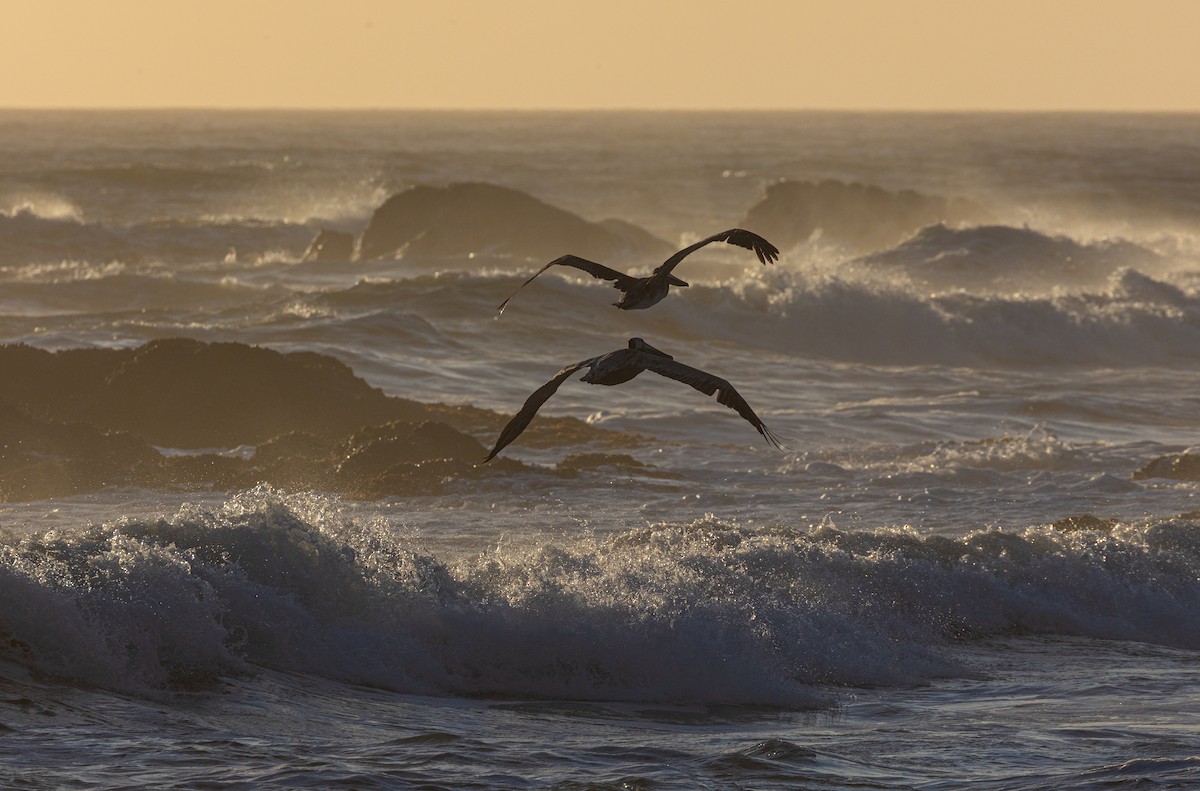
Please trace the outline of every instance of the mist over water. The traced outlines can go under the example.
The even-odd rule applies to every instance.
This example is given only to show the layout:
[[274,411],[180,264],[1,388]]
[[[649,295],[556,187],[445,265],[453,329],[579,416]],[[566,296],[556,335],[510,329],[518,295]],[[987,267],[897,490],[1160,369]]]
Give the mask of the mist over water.
[[[731,383],[789,449],[780,453],[715,399],[651,373],[611,389],[568,379],[525,434],[479,472],[429,474],[426,487],[374,497],[201,476],[189,487],[120,484],[41,500],[6,482],[0,527],[0,781],[29,788],[256,783],[266,787],[736,787],[1085,788],[1146,782],[1186,789],[1200,774],[1195,661],[1200,645],[1200,525],[1195,458],[1200,441],[1200,120],[1193,116],[595,113],[97,113],[0,111],[0,342],[48,350],[127,349],[173,337],[327,355],[387,395],[497,413],[466,432],[489,448],[500,425],[563,366],[621,347],[634,336]],[[525,200],[625,235],[609,256],[564,249],[642,275],[675,250],[725,228],[748,227],[783,248],[779,263],[763,267],[748,250],[716,243],[694,253],[674,272],[688,282],[648,311],[616,311],[611,285],[559,266],[525,286],[498,319],[497,305],[549,259],[528,253],[500,219]],[[511,189],[473,209],[470,234],[449,218],[382,257],[315,260],[305,250],[322,229],[361,236],[392,194],[467,183]],[[166,457],[254,458],[259,440],[215,448],[154,445]],[[54,404],[3,404],[6,426],[40,425]],[[11,428],[0,473],[38,462]],[[97,379],[81,366],[60,385],[64,398]],[[249,388],[238,394],[249,410],[270,397]],[[178,425],[218,420],[194,413]]]

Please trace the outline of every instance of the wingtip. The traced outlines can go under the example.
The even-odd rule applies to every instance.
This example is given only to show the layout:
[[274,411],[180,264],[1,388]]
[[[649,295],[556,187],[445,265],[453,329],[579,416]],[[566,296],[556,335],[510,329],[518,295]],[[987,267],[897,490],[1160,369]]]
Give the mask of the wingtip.
[[773,446],[782,452],[790,452],[788,446],[783,442],[783,438],[770,429],[763,425],[761,432],[764,438]]

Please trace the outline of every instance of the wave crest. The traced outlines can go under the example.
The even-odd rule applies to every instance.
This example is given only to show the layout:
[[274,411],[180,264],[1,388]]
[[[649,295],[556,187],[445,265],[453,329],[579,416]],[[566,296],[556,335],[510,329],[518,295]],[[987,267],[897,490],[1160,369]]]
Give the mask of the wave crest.
[[329,500],[259,489],[239,495],[215,510],[187,506],[169,520],[123,520],[113,525],[6,540],[0,547],[0,590],[11,605],[0,616],[1,652],[46,672],[114,687],[142,689],[266,667],[432,694],[818,705],[829,700],[827,686],[907,684],[958,671],[954,641],[1017,632],[1129,640],[1200,648],[1200,533],[1192,522],[1107,526],[1105,530],[983,530],[958,538],[920,535],[907,529],[855,530],[744,527],[709,518],[688,524],[660,524],[561,546],[539,543],[504,548],[450,564],[439,560],[387,524],[349,519]]

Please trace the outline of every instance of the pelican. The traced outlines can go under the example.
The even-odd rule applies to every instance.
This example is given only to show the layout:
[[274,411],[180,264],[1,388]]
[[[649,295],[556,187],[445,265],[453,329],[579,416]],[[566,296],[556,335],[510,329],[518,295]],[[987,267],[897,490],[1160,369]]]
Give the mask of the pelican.
[[621,299],[613,304],[623,310],[645,309],[655,305],[667,295],[670,286],[687,287],[688,283],[673,275],[671,271],[691,253],[713,242],[724,242],[753,250],[762,264],[772,263],[778,259],[779,251],[774,245],[755,233],[739,228],[733,228],[710,236],[675,253],[646,277],[633,277],[592,261],[568,254],[551,261],[519,287],[498,307],[497,318],[503,313],[508,303],[518,291],[552,266],[561,265],[577,268],[599,279],[613,281],[615,287],[623,293]]
[[717,394],[718,402],[735,410],[745,419],[772,445],[783,450],[779,437],[769,429],[728,381],[674,360],[672,356],[655,348],[640,338],[629,339],[627,347],[585,360],[561,369],[551,380],[531,394],[521,409],[503,429],[493,448],[484,461],[489,461],[524,431],[540,408],[569,376],[585,367],[590,370],[579,380],[590,384],[613,386],[629,381],[646,369],[688,385],[708,395]]

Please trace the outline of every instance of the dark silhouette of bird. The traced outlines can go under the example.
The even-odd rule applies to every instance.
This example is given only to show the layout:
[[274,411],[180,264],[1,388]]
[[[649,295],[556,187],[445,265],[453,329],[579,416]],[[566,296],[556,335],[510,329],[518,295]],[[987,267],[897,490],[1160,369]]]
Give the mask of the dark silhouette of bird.
[[553,378],[530,395],[521,409],[503,429],[493,448],[484,461],[489,461],[524,431],[540,408],[573,373],[585,368],[590,369],[580,380],[590,384],[612,386],[629,381],[646,369],[688,385],[708,395],[716,394],[718,402],[736,411],[746,420],[775,448],[784,449],[779,437],[767,427],[730,383],[724,379],[676,361],[672,356],[655,348],[640,338],[630,338],[627,347],[585,360],[561,369]]
[[622,298],[613,305],[621,309],[629,310],[650,308],[667,296],[670,286],[687,287],[688,283],[673,275],[671,271],[691,253],[713,242],[723,242],[753,250],[762,264],[772,263],[778,259],[779,251],[774,245],[755,233],[739,228],[734,228],[710,236],[675,253],[646,277],[633,277],[592,261],[568,254],[551,261],[519,287],[498,308],[497,317],[503,313],[508,303],[518,291],[552,266],[561,265],[577,268],[599,279],[613,281],[614,287],[622,292]]

